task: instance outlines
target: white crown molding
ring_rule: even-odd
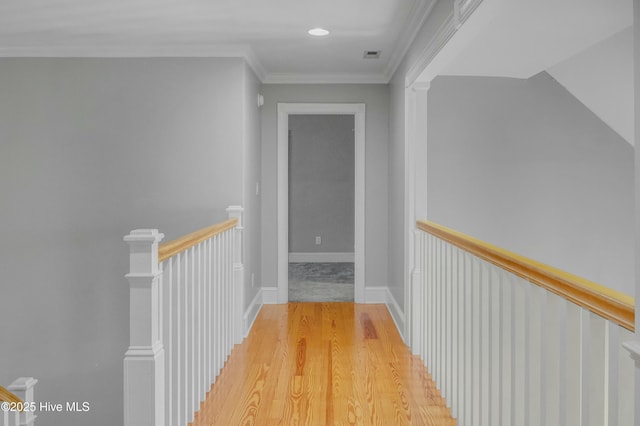
[[[483,0],[456,0],[452,11],[447,17],[441,25],[436,34],[431,40],[422,50],[413,64],[412,64],[405,77],[405,87],[410,87],[420,75],[425,68],[429,65],[442,49],[449,41],[461,26],[477,8],[481,4]]]
[[[410,12],[410,17],[408,22],[401,33],[395,46],[391,57],[385,68],[385,76],[388,83],[404,58],[430,13],[438,0],[416,0]]]
[[[266,75],[262,83],[269,84],[388,84],[388,78],[383,74],[344,73],[334,74],[313,74],[291,73],[271,73]]]
[[[168,44],[166,45],[136,45],[126,46],[114,45],[90,46],[72,45],[0,47],[0,57],[43,58],[142,58],[165,57],[212,57],[243,58],[256,74],[260,81],[264,81],[266,72],[258,57],[250,46],[246,44],[217,44],[213,45],[197,44],[190,44],[180,45]]]

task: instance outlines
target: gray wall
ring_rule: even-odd
[[[262,179],[263,183],[262,202],[262,283],[266,286],[277,286],[277,118],[277,102],[360,103],[366,103],[366,129],[365,168],[366,178],[365,209],[366,213],[365,224],[365,270],[367,286],[386,286],[387,268],[387,186],[388,118],[389,99],[387,85],[350,84],[338,85],[275,85],[265,84],[262,88],[266,104],[262,109]]]
[[[5,325],[9,320],[14,325],[0,330],[0,383],[7,384],[21,375],[38,377],[37,400],[54,402],[89,401],[92,410],[85,414],[43,414],[37,421],[44,425],[117,425],[123,422],[123,358],[129,339],[129,290],[124,276],[128,269],[128,248],[121,238],[135,228],[160,228],[167,240],[226,218],[225,206],[242,203],[242,61],[238,59],[0,59],[0,261],[1,281],[0,312]]]
[[[399,306],[404,310],[405,256],[405,239],[407,238],[405,218],[405,117],[405,78],[407,73],[420,56],[441,25],[453,9],[453,1],[447,0],[439,0],[433,8],[394,74],[390,82],[390,111],[389,148],[388,152],[389,164],[388,211],[389,220],[388,234],[389,252],[388,283],[391,292]]]
[[[257,97],[261,87],[261,83],[249,66],[245,62],[244,67],[244,100],[243,105],[244,111],[242,128],[243,132],[243,193],[244,221],[244,256],[243,260],[245,269],[245,311],[257,293],[261,282],[261,197],[256,192],[256,184],[260,185],[261,173],[261,113],[257,103]],[[254,284],[252,287],[252,273],[254,277]]]
[[[438,77],[432,83],[428,99],[428,213],[429,219],[497,245],[629,294],[633,294],[633,148],[546,73],[542,73],[527,80],[478,77]]]
[[[289,120],[290,141],[289,160],[289,252],[354,252],[354,182],[355,162],[354,115],[290,115]],[[321,245],[315,245],[315,236],[321,236]]]

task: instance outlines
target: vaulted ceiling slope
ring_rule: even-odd
[[[435,0],[268,0],[7,0],[0,3],[0,56],[74,57],[225,56],[244,56],[264,82],[387,82],[405,53]],[[308,29],[321,26],[332,32],[327,37],[315,38],[307,34]],[[364,59],[364,50],[381,50],[380,59]]]
[[[517,78],[528,78],[542,71],[546,71],[588,108],[632,145],[634,141],[633,68],[632,32],[633,18],[633,0],[514,0],[504,2],[492,18],[486,20],[478,33],[442,71],[444,75],[475,76],[493,76]]]

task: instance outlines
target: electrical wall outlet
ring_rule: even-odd
[[[315,239],[315,243],[316,245],[320,245],[321,243],[321,236],[316,236]]]
[[[255,277],[254,273],[251,273],[251,285],[253,289],[255,285],[254,279]]]

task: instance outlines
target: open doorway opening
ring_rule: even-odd
[[[289,186],[288,236],[289,254],[288,279],[288,300],[294,302],[342,301],[354,301],[355,162],[354,115],[301,114],[290,116],[288,124],[289,152]]]
[[[278,108],[278,298],[278,303],[285,303],[289,301],[289,269],[290,251],[294,260],[303,260],[305,256],[310,256],[314,260],[327,260],[327,262],[293,262],[298,263],[352,263],[336,261],[353,259],[353,300],[357,303],[364,303],[364,237],[365,151],[365,104],[333,104],[279,103]],[[319,231],[310,227],[307,216],[292,220],[292,235],[290,235],[290,215],[298,215],[298,211],[291,210],[289,199],[307,191],[290,186],[290,155],[297,155],[291,153],[289,139],[290,119],[296,116],[341,116],[351,133],[353,152],[351,160],[353,167],[352,201],[317,199],[309,201],[303,201],[303,212],[315,208],[329,213],[328,203],[334,204],[348,202],[349,206],[336,206],[346,208],[352,219],[352,232],[339,227],[332,230]],[[301,246],[296,245],[296,230],[298,226],[309,229],[301,234]],[[335,234],[350,233],[352,240],[342,240],[337,246],[338,238]],[[310,169],[319,165],[320,161],[308,167],[301,173],[312,174]],[[337,221],[329,214],[319,221]],[[336,271],[334,276],[349,273]],[[327,265],[330,270],[337,265]],[[317,200],[323,202],[318,208]],[[318,192],[314,198],[321,198]],[[304,117],[299,123],[305,124]],[[310,146],[312,150],[320,146]],[[294,127],[298,124],[293,118]]]

